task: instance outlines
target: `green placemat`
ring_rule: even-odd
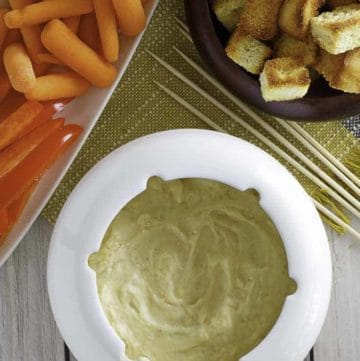
[[[201,65],[201,61],[192,44],[182,36],[175,26],[175,16],[184,18],[183,2],[179,0],[161,0],[159,5],[142,41],[127,71],[90,136],[67,174],[46,207],[43,213],[49,221],[55,222],[60,211],[66,199],[77,183],[93,165],[113,150],[134,139],[158,131],[179,128],[207,128],[205,124],[182,107],[157,88],[152,80],[157,80],[172,89],[231,133],[259,146],[277,158],[275,154],[250,134],[237,125],[210,103],[198,95],[155,62],[145,50],[148,48],[189,77],[231,109],[239,112],[222,94],[181,60],[177,54],[172,48],[174,44]],[[343,160],[351,154],[356,154],[359,150],[359,142],[339,121],[317,124],[303,124],[304,128],[339,159]],[[307,179],[285,162],[279,159],[297,178],[311,195],[317,188]],[[312,160],[313,159],[299,143],[283,130],[278,129]],[[251,123],[253,123],[246,115],[239,113]],[[270,117],[265,117],[268,122],[273,123]]]

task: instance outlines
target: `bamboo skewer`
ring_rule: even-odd
[[[211,127],[219,131],[224,133],[228,133],[226,130],[219,126],[215,123],[208,117],[202,113],[192,105],[179,96],[175,93],[163,85],[155,81],[154,81],[159,87],[161,89],[165,92],[176,101],[187,109],[196,116],[198,117]],[[360,240],[360,234],[354,229],[337,216],[330,211],[320,203],[316,200],[312,198],[313,202],[317,209],[328,217],[333,221],[339,224],[350,233]],[[267,139],[260,132],[261,138]],[[298,163],[299,167],[302,166]],[[259,139],[263,141],[265,139]],[[295,164],[297,162],[294,160]]]
[[[289,132],[305,146],[309,150],[327,166],[346,184],[359,196],[360,191],[360,179],[353,173],[341,162],[329,152],[298,124],[291,122],[287,122],[278,118],[274,118],[282,125],[286,125]],[[193,42],[187,26],[183,21],[176,17],[177,26],[180,32],[191,42]],[[184,54],[174,47],[177,52],[191,65],[188,58]],[[237,103],[242,103],[237,97]],[[212,83],[219,88],[219,83],[216,84]],[[288,128],[293,128],[292,133]]]
[[[303,137],[290,125],[285,121],[279,118],[274,117],[275,122],[276,121],[285,129],[291,134],[309,150],[320,160],[337,176],[356,194],[360,197],[360,190],[354,182],[345,175],[326,157],[313,145],[310,143]]]
[[[346,199],[358,209],[360,209],[360,201],[351,194],[345,190],[342,186],[337,183],[326,173],[300,151],[283,136],[279,133],[269,124],[250,108],[243,103],[220,83],[213,77],[204,70],[201,67],[175,47],[172,48],[190,65],[221,91],[225,96],[246,113],[259,125],[273,136],[286,147],[310,168],[320,175],[322,179],[326,181],[330,185]],[[355,190],[356,194],[360,194],[358,188],[344,176],[343,176],[341,172],[329,162],[331,165],[331,169],[335,168],[337,172],[336,173],[346,184],[350,183]],[[316,153],[319,158],[324,158],[320,153]],[[325,157],[325,161],[328,162],[328,161]]]
[[[311,144],[317,149],[327,158],[339,169],[350,179],[359,187],[360,187],[360,179],[353,173],[340,161],[329,152],[307,132],[301,127],[298,124],[291,122],[286,123],[301,135]],[[280,121],[284,122],[286,121],[282,120]]]
[[[174,68],[151,52],[147,50],[150,55],[173,74],[197,92],[208,100],[218,108],[243,127],[254,135],[259,138],[272,149],[289,162],[315,183],[322,189],[326,190],[330,196],[331,196],[357,217],[360,218],[360,212],[352,205],[355,204],[359,208],[360,202],[347,192],[323,171],[319,169],[316,165],[307,158],[283,137],[279,138],[279,134],[270,126],[262,126],[285,145],[305,163],[316,172],[320,173],[327,181],[333,187],[340,193],[348,199],[346,200],[343,198],[332,189],[327,186],[322,180],[318,178],[271,141],[249,124],[242,119],[235,113],[227,108],[221,103]],[[260,123],[263,122],[259,116],[250,109],[248,110],[260,119]],[[203,69],[202,72],[206,73]],[[349,203],[350,200],[353,204]]]

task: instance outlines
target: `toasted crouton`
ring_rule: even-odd
[[[313,66],[317,62],[318,48],[314,42],[311,36],[310,36],[304,41],[293,38],[287,34],[283,34],[275,41],[274,47],[275,57],[291,57],[299,59],[301,63],[307,66]]]
[[[260,41],[256,39],[251,36],[243,34],[238,28],[232,35],[225,50],[228,57],[241,66],[246,70],[251,73],[256,74],[260,74],[263,68],[266,59],[270,57],[272,53],[271,49]]]
[[[337,8],[331,12],[325,12],[311,20],[311,31],[314,38],[321,48],[332,54],[339,54],[360,47],[360,4],[354,4]]]
[[[213,9],[218,19],[224,26],[226,28],[231,32],[235,29],[239,18],[239,15],[245,1],[246,0],[215,0],[213,3]]]
[[[345,58],[341,67],[337,74],[335,75],[330,83],[331,87],[344,91],[344,92],[360,94],[360,48],[352,50],[346,53]]]
[[[310,26],[310,22],[311,18],[318,15],[320,7],[324,4],[324,0],[285,0],[280,10],[279,15],[279,26],[281,30],[294,38],[301,40],[305,40],[309,33]]]
[[[358,2],[355,0],[327,0],[326,2],[330,9],[335,9],[335,8],[340,6],[344,6]]]
[[[240,15],[238,25],[243,33],[250,35],[259,40],[269,40],[275,37],[277,30],[277,19],[280,7],[283,1],[284,0],[246,0]]]
[[[325,51],[321,49],[319,53],[318,61],[313,68],[318,72],[330,83],[331,83],[340,70],[343,65],[345,57],[345,53],[336,55],[330,54]]]
[[[283,101],[301,98],[306,94],[309,88],[311,81],[309,74],[308,69],[304,66],[296,59],[287,57],[288,58],[279,58],[266,61],[264,67],[263,71],[260,76],[260,81],[262,94],[265,101]]]

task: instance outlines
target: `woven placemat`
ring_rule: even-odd
[[[225,115],[178,80],[173,77],[152,59],[145,50],[150,49],[193,80],[231,109],[238,112],[236,108],[215,88],[183,62],[172,48],[174,44],[201,65],[201,61],[192,44],[181,35],[175,25],[175,16],[184,18],[183,2],[179,0],[161,0],[159,5],[142,41],[124,77],[112,97],[93,131],[70,169],[43,212],[44,216],[51,222],[55,222],[60,211],[66,199],[75,186],[91,167],[113,150],[134,139],[158,131],[180,128],[207,128],[204,123],[187,111],[158,89],[152,80],[156,80],[175,90],[181,96],[230,132],[259,146],[277,158],[267,147],[233,122]],[[355,117],[346,121],[330,122],[318,124],[310,123],[301,125],[341,161],[350,154],[356,154],[359,150],[359,143],[355,136],[360,134],[359,119]],[[310,194],[316,190],[314,185],[285,162],[279,159],[298,179]],[[273,125],[307,155],[307,151],[282,129],[275,124]],[[252,123],[244,113],[242,117]],[[264,115],[267,122],[274,122]]]

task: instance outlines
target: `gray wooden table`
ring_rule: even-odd
[[[66,347],[56,326],[50,310],[46,287],[46,260],[52,228],[45,219],[39,218],[20,245],[0,271],[0,361],[76,361]],[[360,357],[360,244],[347,236],[339,237],[328,229],[328,234],[333,256],[334,284],[331,303],[326,323],[318,340],[307,360],[326,361],[358,361]],[[356,221],[353,226],[360,229],[360,221]]]

